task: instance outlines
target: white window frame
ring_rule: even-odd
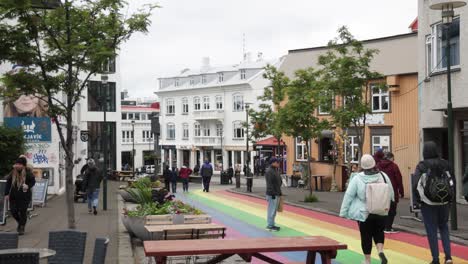
[[[201,82],[202,84],[206,84],[207,82],[207,76],[205,75],[201,75]]]
[[[224,82],[224,73],[220,72],[219,74],[218,72],[218,82],[220,83]]]
[[[189,112],[189,102],[187,97],[183,97],[185,98],[182,98],[182,113],[183,115],[187,115]]]
[[[377,148],[381,148],[385,151],[383,152],[391,152],[391,136],[389,135],[373,135],[371,138],[372,149],[372,154],[375,154]],[[377,144],[375,143],[375,139],[378,138],[379,138],[379,143]],[[386,141],[382,139],[387,139],[387,143],[385,144],[381,143]],[[388,149],[383,149],[386,148]]]
[[[129,113],[125,112],[120,113],[122,114],[122,120],[128,120],[128,114]]]
[[[180,79],[178,78],[176,78],[174,82],[174,86],[177,87],[180,85]]]
[[[194,111],[200,111],[201,109],[201,101],[200,97],[194,97]]]
[[[221,123],[217,123],[216,126],[216,136],[219,137],[223,137],[223,124]]]
[[[176,134],[175,124],[173,123],[167,123],[166,128],[167,126],[166,133],[167,133],[166,138],[168,140],[175,140]]]
[[[330,111],[327,112],[322,110],[322,106],[323,105],[319,104],[318,109],[318,114],[321,115],[329,115],[330,113]],[[330,96],[331,97],[330,99],[331,103],[330,110],[334,109],[335,107],[335,97],[332,93]]]
[[[175,115],[175,102],[173,98],[168,98],[166,101],[166,115]]]
[[[211,132],[209,124],[205,123],[201,125],[202,132],[204,137],[209,137],[211,136]]]
[[[242,121],[234,121],[233,124],[233,139],[237,140],[244,139],[245,139],[244,127],[242,125]],[[240,132],[240,137],[239,137],[237,132]],[[240,131],[237,131],[238,130]]]
[[[195,79],[192,77],[191,77],[189,82],[191,86],[195,85]]]
[[[344,150],[345,148],[345,155],[344,159],[347,163],[348,153],[351,153],[351,163],[359,163],[359,152],[358,137],[356,136],[348,136],[349,140],[349,152],[347,151],[348,149],[348,143],[345,143]]]
[[[244,98],[242,94],[234,94],[233,97],[233,112],[243,112],[244,110]]]
[[[240,78],[241,80],[245,80],[246,78],[246,70],[245,69],[241,69],[240,72]]]
[[[210,97],[208,96],[204,96],[203,99],[203,110],[210,110]]]
[[[194,136],[197,137],[201,137],[201,127],[200,123],[196,122],[198,123],[194,123]]]
[[[371,102],[372,112],[375,113],[383,113],[390,112],[390,108],[391,102],[390,93],[388,90],[384,91],[380,88],[376,88],[376,85],[371,85]],[[374,109],[374,97],[378,97],[379,99],[379,109]],[[388,100],[387,105],[387,109],[383,109],[383,105],[384,101],[383,98],[386,96]],[[379,89],[379,91],[378,93],[374,93],[374,89]]]
[[[141,132],[143,133],[142,134],[143,142],[152,142],[153,140],[153,136],[151,132],[152,131],[146,130],[145,130]]]
[[[442,28],[446,26],[442,22],[432,25],[431,45],[430,45],[432,52],[431,61],[431,65],[426,64],[426,69],[430,69],[429,73],[445,71],[447,70],[447,67],[441,67],[445,62],[445,58],[442,58],[442,49],[446,48],[441,46],[442,42],[439,43],[439,35],[441,39],[446,31]],[[460,42],[461,42],[460,35],[460,31],[459,29],[458,46],[458,53],[451,52],[452,56],[457,53],[461,57]],[[459,57],[458,60],[459,64],[451,65],[451,69],[460,68],[461,58]],[[460,17],[454,17],[452,24],[453,26],[455,21],[458,21],[460,28]],[[428,42],[430,38],[426,37],[426,48],[428,48]],[[451,64],[453,64],[453,60],[451,60]],[[452,46],[452,51],[454,49]]]
[[[184,140],[188,140],[189,138],[189,125],[187,123],[183,123],[182,125],[183,129],[183,135],[182,139]]]
[[[134,120],[134,113],[127,113],[128,115],[128,120]]]
[[[146,117],[148,117],[147,113],[140,113],[141,120],[145,121],[145,120],[149,119]]]
[[[435,65],[433,65],[434,59],[433,61],[434,55],[433,45],[434,41],[434,35],[431,34],[431,35],[426,36],[425,54],[426,70],[426,76],[430,76],[434,69]]]
[[[307,161],[307,152],[308,154],[306,142],[300,137],[296,137],[298,138],[295,138],[295,157],[296,161]],[[299,148],[301,153],[298,152]]]
[[[221,96],[216,96],[215,100],[216,102],[216,109],[218,110],[222,110],[223,108],[223,97]]]

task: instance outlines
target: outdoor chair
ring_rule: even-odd
[[[0,263],[5,264],[26,264],[24,263],[31,264],[39,264],[39,253],[13,253],[11,254],[0,254]]]
[[[92,264],[104,264],[105,262],[106,255],[107,251],[107,247],[109,243],[109,239],[107,238],[97,238],[95,242],[95,244],[93,256],[93,260]]]
[[[9,249],[13,249],[18,248],[18,233],[14,232],[15,233],[7,232],[0,232],[0,250]]]
[[[82,264],[84,259],[86,243],[86,239],[87,233],[73,230],[67,230],[63,231],[53,231],[49,232],[49,249],[56,250],[56,255],[49,258],[49,264]]]

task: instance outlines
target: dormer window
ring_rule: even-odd
[[[175,80],[175,87],[178,87],[179,86],[179,82],[180,82],[178,78],[176,79]]]
[[[195,83],[195,82],[194,78],[190,78],[190,84],[192,87]]]
[[[246,78],[246,71],[247,70],[244,69],[240,70],[240,78],[241,80],[245,80]]]
[[[207,75],[202,75],[201,78],[201,82],[202,84],[206,84],[207,81],[206,76]]]
[[[224,73],[218,73],[218,82],[223,82],[224,80]]]

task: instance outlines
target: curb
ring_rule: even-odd
[[[126,264],[135,264],[134,254],[130,236],[125,227],[123,224],[122,219],[120,215],[123,210],[124,206],[123,200],[120,195],[117,195],[118,205],[118,216],[119,220],[118,221],[118,250],[119,258],[118,256],[119,263]]]
[[[288,205],[308,210],[310,210],[330,215],[339,217],[339,214],[335,212],[328,210],[320,208],[313,208],[296,203],[284,200],[284,203]],[[398,229],[409,233],[414,234],[421,236],[426,236],[426,232],[424,230],[420,230],[412,228],[405,226],[394,224],[394,226]],[[264,199],[265,197],[257,194],[249,193],[245,193],[241,191],[238,191],[234,189],[227,189],[226,191],[233,193],[256,198]],[[455,243],[468,246],[468,240],[463,239],[456,236],[450,235],[451,243],[455,242]]]

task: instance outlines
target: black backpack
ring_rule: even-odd
[[[446,170],[439,167],[434,168],[428,167],[426,174],[426,180],[424,186],[423,184],[424,190],[424,194],[431,202],[438,203],[448,203],[453,201],[454,195],[454,186],[453,181],[451,178],[450,172]]]

